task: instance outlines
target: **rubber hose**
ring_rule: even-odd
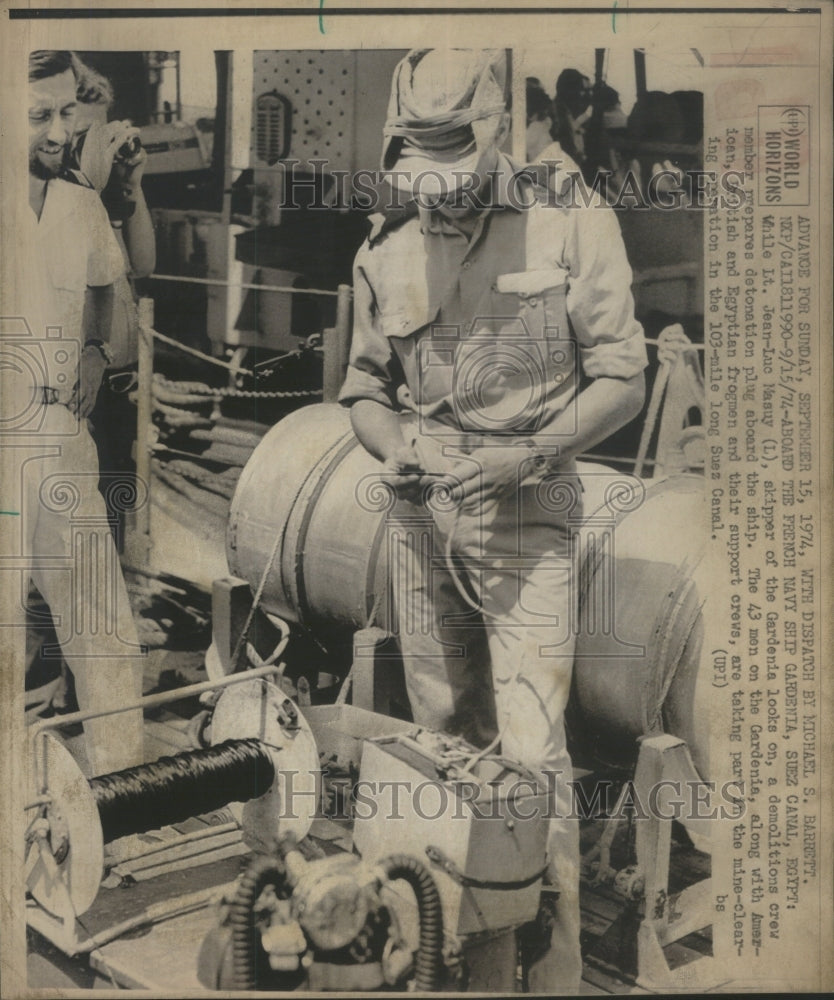
[[[417,991],[435,991],[439,989],[442,968],[443,918],[440,897],[433,877],[426,867],[417,859],[405,854],[396,854],[384,859],[379,863],[389,880],[401,879],[408,882],[416,895],[420,929],[418,949],[415,964]]]
[[[256,930],[254,907],[259,896],[267,885],[274,885],[278,891],[288,886],[286,870],[281,860],[261,854],[252,860],[243,875],[229,911],[229,921],[232,933],[232,990],[250,991],[258,989],[257,976],[257,961],[260,951],[260,936]]]

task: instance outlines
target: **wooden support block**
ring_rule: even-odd
[[[637,935],[638,983],[654,990],[679,990],[688,988],[697,983],[702,990],[713,984],[714,966],[711,955],[672,969],[663,948],[695,931],[711,924],[711,880],[706,878],[685,889],[672,900],[669,895],[669,877],[671,854],[671,820],[651,814],[635,820],[637,865],[645,880],[644,914]],[[673,736],[663,734],[642,738],[634,779],[636,797],[642,803],[652,802],[651,791],[664,781],[681,781],[697,777],[685,742]]]
[[[394,691],[394,676],[400,667],[395,659],[395,642],[391,633],[377,627],[370,627],[356,631],[353,638],[352,691],[352,704],[361,708],[386,715],[390,714],[391,697]]]
[[[213,641],[221,661],[224,673],[231,673],[236,670],[245,654],[245,643],[239,655],[237,664],[232,664],[231,660],[238,637],[243,628],[252,605],[252,593],[248,583],[240,578],[226,577],[214,581],[212,591],[212,623]]]

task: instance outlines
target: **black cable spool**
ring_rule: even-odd
[[[257,738],[227,740],[215,746],[160,758],[154,762],[94,778],[89,784],[98,811],[105,843],[121,837],[171,825],[197,815],[210,812],[233,802],[244,802],[261,797],[271,788],[275,778],[275,766],[267,747]]]

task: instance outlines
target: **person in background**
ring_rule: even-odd
[[[573,158],[580,167],[584,167],[585,155],[584,128],[592,113],[592,88],[590,79],[574,68],[566,68],[557,77],[554,107],[556,116],[554,133],[555,137],[567,154]]]
[[[593,92],[593,106],[591,116],[584,126],[584,142],[585,160],[583,166],[583,172],[586,182],[593,184],[598,174],[614,174],[619,168],[621,160],[619,151],[624,143],[627,120],[619,102],[618,91],[601,81]]]
[[[555,110],[550,99],[542,87],[531,82],[532,78],[528,78],[526,88],[526,158],[529,165],[542,166],[546,184],[554,191],[560,193],[571,176],[575,177],[580,175],[579,166],[564,150],[554,135]]]

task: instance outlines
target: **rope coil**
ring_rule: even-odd
[[[271,788],[275,778],[273,759],[266,746],[257,738],[226,740],[217,746],[160,758],[156,761],[94,778],[89,784],[98,810],[105,844],[120,837],[163,827],[218,809],[232,802],[242,802],[261,797]]]
[[[154,389],[160,388],[172,393],[178,393],[183,395],[182,403],[196,403],[209,402],[212,397],[225,398],[314,398],[322,396],[322,390],[315,389],[293,390],[244,390],[231,387],[212,387],[201,383],[191,382],[180,382],[170,381],[158,373],[154,373]],[[193,399],[187,397],[199,397]]]

